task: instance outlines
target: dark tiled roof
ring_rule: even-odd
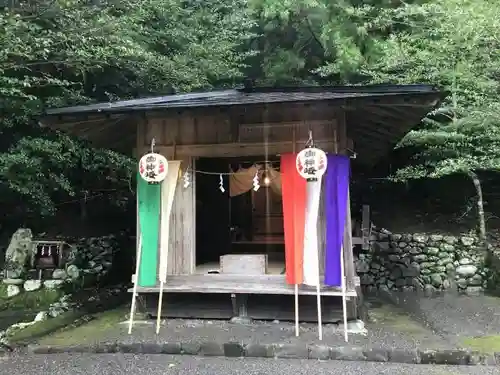
[[[287,103],[300,102],[309,104],[326,102],[328,106],[340,106],[344,109],[348,137],[354,141],[355,149],[360,151],[358,161],[367,165],[373,165],[392,149],[394,145],[430,111],[436,107],[447,94],[429,85],[374,85],[370,86],[302,87],[243,89],[235,89],[155,97],[48,110],[40,124],[64,131],[89,140],[97,147],[104,147],[126,152],[134,147],[136,140],[136,123],[128,114],[134,112],[204,107],[212,108],[234,106],[246,110],[256,105],[267,103]],[[280,106],[268,106],[278,112]]]
[[[172,95],[87,105],[52,109],[47,111],[47,115],[56,115],[99,112],[114,112],[135,111],[157,109],[167,109],[195,107],[224,106],[270,103],[287,102],[309,102],[313,101],[371,97],[411,94],[427,94],[440,92],[435,88],[428,85],[372,85],[368,86],[323,86],[301,87],[276,87],[245,89],[235,89],[196,93]]]

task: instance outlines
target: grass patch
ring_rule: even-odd
[[[376,326],[391,330],[409,334],[413,336],[418,335],[427,334],[430,332],[425,327],[414,320],[404,311],[394,306],[387,305],[383,305],[369,310],[370,321],[368,325]]]
[[[42,310],[48,308],[51,304],[56,302],[62,297],[63,293],[60,289],[50,289],[44,288],[34,291],[24,292],[12,297],[7,297],[7,285],[0,283],[0,311],[24,309],[22,310],[32,310],[37,309]]]
[[[115,326],[125,320],[128,312],[127,308],[122,307],[94,315],[92,320],[76,327],[72,326],[66,327],[51,333],[45,336],[38,341],[39,345],[62,346],[85,344],[91,344],[100,340],[105,332],[117,327]]]
[[[500,352],[500,335],[493,335],[489,336],[475,337],[463,338],[460,343],[466,347],[484,354],[492,354],[495,352]]]

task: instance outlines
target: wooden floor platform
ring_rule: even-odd
[[[294,286],[286,283],[284,275],[271,274],[265,275],[254,275],[250,276],[240,275],[218,274],[192,274],[194,275],[169,276],[164,286],[164,291],[168,293],[201,293],[224,294],[260,294],[283,295],[294,295]],[[342,290],[338,287],[324,287],[321,288],[321,295],[326,296],[342,296]],[[159,293],[161,287],[159,285],[152,287],[138,287],[138,293]],[[299,295],[315,295],[317,290],[313,287],[299,286]],[[345,291],[347,297],[356,297],[357,293],[355,289],[349,289]],[[132,292],[132,288],[128,291]]]
[[[161,313],[162,318],[173,319],[177,318],[184,319],[230,319],[235,316],[230,296],[221,294],[207,294],[197,295],[182,293],[167,293],[164,297]],[[290,295],[286,296],[266,295],[249,295],[247,302],[247,317],[256,320],[265,320],[294,321],[294,297]],[[323,297],[322,302],[322,323],[332,323],[342,321],[343,313],[341,299],[334,297]],[[302,296],[299,300],[299,318],[301,322],[317,322],[317,308],[315,296]],[[153,318],[157,316],[158,308],[158,296],[153,294],[141,295],[138,307],[140,311],[145,312]],[[348,319],[356,319],[357,316],[348,315]],[[351,310],[347,309],[350,315]]]

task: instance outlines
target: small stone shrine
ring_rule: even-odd
[[[115,243],[114,236],[109,236],[94,238],[70,240],[58,239],[35,239],[30,229],[20,228],[13,234],[5,255],[5,261],[2,283],[9,285],[9,295],[13,296],[23,291],[28,292],[44,288],[52,289],[61,287],[65,284],[74,284],[78,286],[90,285],[95,283],[111,269],[113,256],[118,247]]]

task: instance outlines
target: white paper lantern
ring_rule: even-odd
[[[168,164],[167,160],[163,155],[156,153],[148,153],[141,158],[139,162],[139,171],[140,175],[143,179],[149,183],[159,183],[165,179],[168,173]]]
[[[326,171],[327,165],[327,158],[326,154],[323,150],[312,147],[304,149],[297,154],[296,161],[296,168],[299,175],[305,179],[312,180],[316,179],[324,175]]]

